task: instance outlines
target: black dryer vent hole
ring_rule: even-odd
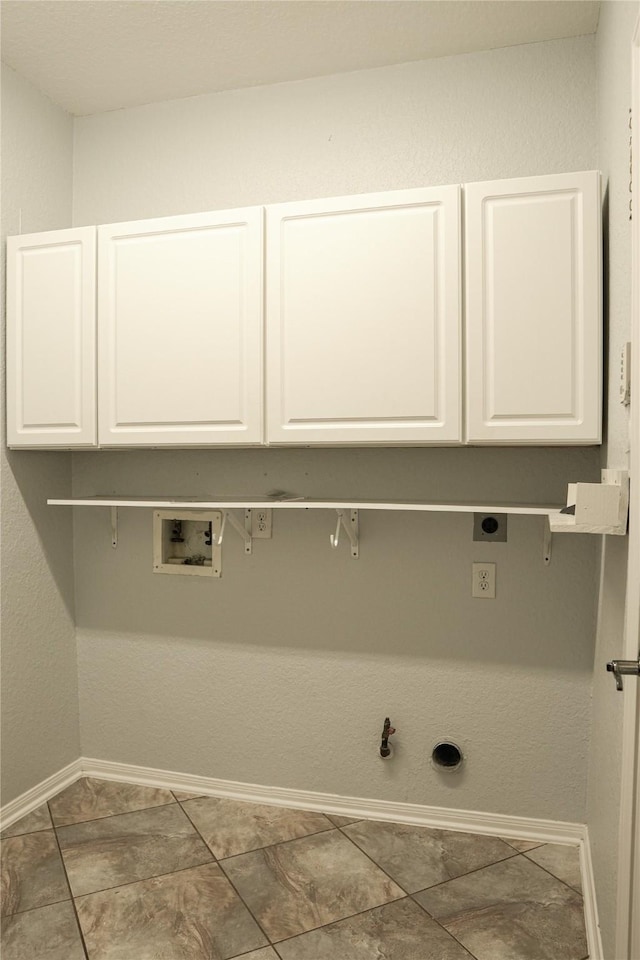
[[[432,758],[433,762],[436,766],[450,771],[459,767],[463,759],[461,751],[454,743],[444,741],[437,744],[432,751]]]

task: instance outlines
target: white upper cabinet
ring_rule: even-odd
[[[174,446],[222,444],[259,444],[262,440],[262,321],[263,209],[256,207],[103,226],[98,229],[99,406],[99,443],[105,446]]]
[[[469,442],[527,444],[599,443],[601,438],[601,267],[600,174],[587,172],[465,185],[466,331],[467,434]]]
[[[256,207],[100,226],[93,226],[8,239],[7,295],[8,445],[59,448],[290,445],[592,444],[601,442],[602,371],[600,174],[585,172],[280,204],[265,208]],[[465,342],[462,329],[462,235],[464,226]],[[463,430],[462,392],[467,398]]]
[[[41,447],[84,448],[96,445],[95,260],[95,227],[9,237],[7,243],[7,442],[10,447]]]
[[[456,185],[277,205],[267,208],[267,438],[270,443],[301,444],[439,444],[461,442],[460,375],[460,190]]]

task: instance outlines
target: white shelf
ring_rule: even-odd
[[[408,511],[420,512],[473,513],[501,513],[515,515],[549,516],[561,510],[562,504],[491,503],[403,501],[351,500],[323,500],[287,497],[275,498],[267,497],[209,498],[169,497],[159,498],[141,497],[93,496],[91,497],[46,500],[49,505],[72,506],[132,507],[158,509],[169,509],[178,506],[181,510],[224,509],[308,509]]]
[[[627,471],[608,469],[603,469],[601,475],[601,483],[573,483],[568,485],[567,506],[573,509],[571,513],[553,513],[549,519],[551,533],[583,533],[601,535],[626,536],[629,505],[629,480]]]

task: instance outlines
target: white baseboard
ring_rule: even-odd
[[[595,882],[588,829],[585,824],[584,831],[584,838],[580,846],[580,861],[583,889],[585,924],[589,949],[589,957],[593,960],[602,960],[603,951],[597,904]]]
[[[83,775],[118,781],[246,801],[362,818],[421,825],[436,828],[557,843],[576,844],[582,841],[585,835],[585,828],[583,824],[529,818],[428,806],[403,802],[342,796],[309,791],[236,782],[87,758],[82,758]]]
[[[584,891],[585,924],[591,960],[603,960],[595,894],[595,888],[587,828],[584,824],[437,807],[402,802],[351,797],[285,788],[243,783],[90,758],[80,758],[7,805],[0,812],[0,818],[5,828],[63,789],[83,776],[251,802],[317,811],[322,813],[401,823],[494,836],[535,841],[579,845]]]
[[[83,775],[82,768],[82,759],[79,758],[44,780],[1,808],[0,813],[0,823],[3,830],[31,812],[43,803],[79,779]]]

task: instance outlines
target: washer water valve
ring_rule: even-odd
[[[389,759],[392,755],[393,750],[388,741],[389,737],[396,732],[395,728],[391,726],[390,718],[385,718],[382,734],[382,737],[380,749],[380,755],[382,759]]]

